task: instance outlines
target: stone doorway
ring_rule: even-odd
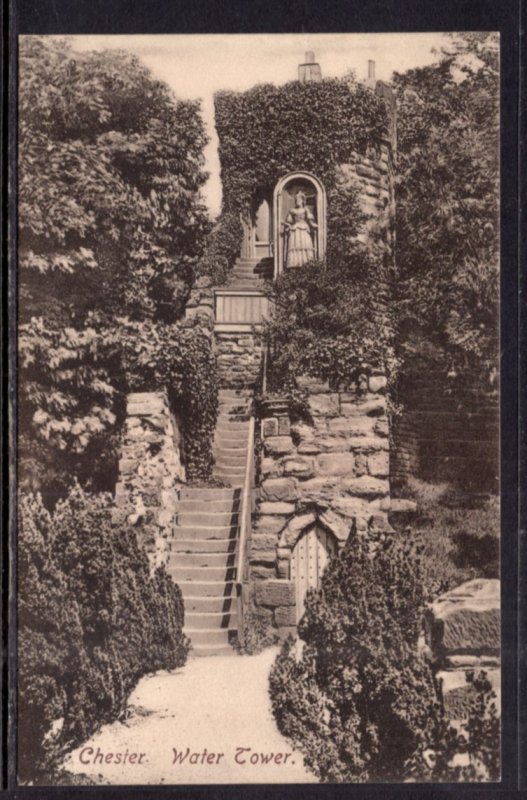
[[[295,584],[296,604],[296,619],[297,625],[304,612],[305,596],[309,588],[318,588],[323,573],[330,560],[337,552],[337,543],[335,537],[318,524],[316,524],[298,539],[292,553],[290,565],[290,575]]]

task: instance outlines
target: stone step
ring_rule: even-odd
[[[251,420],[247,412],[241,411],[238,412],[230,410],[228,412],[220,409],[220,413],[219,413],[217,418],[217,422],[239,423],[242,422],[247,423]]]
[[[216,425],[216,431],[224,431],[227,433],[232,431],[235,432],[242,432],[247,433],[249,429],[249,420],[235,420],[229,417],[220,417]]]
[[[229,454],[221,452],[215,453],[215,464],[222,464],[225,466],[245,466],[246,461],[247,457],[245,450],[240,448],[240,452],[231,453]]]
[[[222,568],[226,570],[235,566],[236,560],[236,551],[220,553],[202,552],[175,552],[171,550],[168,558],[168,562],[167,566],[171,568],[204,567]]]
[[[210,487],[183,487],[180,489],[179,496],[180,500],[226,500],[230,499],[234,500],[237,496],[234,489],[229,487],[224,488]]]
[[[180,539],[187,540],[195,539],[200,540],[223,540],[236,539],[237,531],[237,526],[213,527],[196,526],[190,527],[175,525],[173,528],[173,539],[176,540]]]
[[[191,581],[177,580],[183,596],[185,604],[185,608],[187,608],[187,599],[209,597],[218,600],[228,598],[233,594],[235,587],[234,581],[216,580]]]
[[[196,657],[231,656],[237,655],[235,649],[229,645],[219,644],[221,645],[208,645],[196,646],[189,652],[189,657],[193,658]]]
[[[231,476],[240,477],[245,477],[245,466],[243,465],[236,466],[234,465],[227,466],[215,464],[213,468],[213,472],[215,477],[220,478],[224,475],[230,478]]]
[[[226,555],[231,553],[235,554],[237,541],[236,538],[228,539],[207,539],[203,540],[197,539],[177,539],[173,538],[169,540],[170,552],[176,554],[196,554],[200,553],[221,554]]]
[[[208,509],[201,512],[188,512],[177,510],[176,523],[178,527],[214,527],[237,526],[238,522],[238,512],[218,512],[214,511],[208,514]]]
[[[246,389],[240,388],[238,389],[220,389],[218,393],[218,397],[220,401],[225,398],[229,398],[240,399],[238,398],[251,399],[255,393],[250,389]]]
[[[184,499],[179,501],[178,510],[179,513],[188,512],[199,512],[203,511],[207,513],[224,512],[233,512],[238,511],[241,505],[241,498],[233,500],[227,499],[223,500],[195,499]]]
[[[237,613],[237,599],[235,593],[231,596],[197,596],[185,595],[184,601],[185,611],[185,618],[188,614],[195,613],[204,614],[209,613],[213,613],[221,615],[231,615]]]
[[[199,612],[185,613],[185,628],[196,630],[199,629],[219,630],[232,628],[237,629],[237,611],[233,613],[209,612],[203,613]]]
[[[221,427],[223,428],[216,428],[214,440],[214,444],[224,444],[231,443],[237,447],[241,447],[245,444],[246,445],[248,438],[248,431],[229,430],[228,428]]]
[[[173,577],[173,580],[177,583],[190,581],[188,582],[220,581],[229,582],[234,580],[236,576],[236,570],[235,566],[225,567],[226,566],[216,567],[187,566],[179,563],[177,565],[169,564],[166,571]]]
[[[192,646],[208,645],[228,645],[233,639],[237,632],[237,628],[231,629],[190,629],[185,627],[184,632],[191,640]]]

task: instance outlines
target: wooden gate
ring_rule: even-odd
[[[322,574],[331,557],[336,553],[336,541],[332,535],[319,526],[315,526],[299,538],[292,553],[291,564],[291,580],[295,580],[296,588],[296,615],[298,623],[304,612],[304,602],[306,593],[309,588],[318,588]]]

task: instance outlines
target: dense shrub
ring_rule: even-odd
[[[500,550],[500,500],[493,496],[481,498],[470,506],[465,495],[457,496],[447,484],[429,484],[413,479],[409,485],[408,492],[417,504],[417,512],[411,521],[411,531],[407,535],[422,546],[422,573],[427,600],[432,600],[440,594],[476,577],[500,578],[499,558]]]
[[[199,260],[196,271],[196,275],[209,277],[213,285],[220,285],[225,282],[237,258],[240,254],[240,250],[243,232],[240,213],[235,211],[233,212],[223,212],[207,237],[205,241],[203,256]]]
[[[280,730],[304,751],[306,762],[323,781],[351,782],[400,780],[404,778],[408,763],[427,746],[427,729],[439,712],[431,668],[419,656],[417,647],[424,601],[418,555],[405,541],[398,538],[371,543],[351,534],[341,555],[333,560],[323,576],[320,593],[307,593],[305,614],[299,625],[299,634],[305,643],[301,656],[297,660],[287,643],[276,661],[270,680],[273,709]]]
[[[349,248],[347,261],[321,263],[317,262],[303,267],[301,282],[296,274],[287,272],[280,276],[272,286],[273,310],[271,320],[265,325],[265,334],[270,350],[268,379],[271,390],[292,386],[299,375],[307,375],[327,380],[333,388],[350,385],[363,373],[379,370],[393,377],[397,364],[393,354],[392,337],[392,326],[387,316],[378,309],[378,288],[372,278],[378,267],[377,259],[357,244]]]
[[[137,544],[135,532],[125,526],[112,524],[110,502],[106,496],[88,496],[77,485],[50,515],[37,495],[29,495],[21,499],[18,545],[18,583],[23,589],[18,596],[18,758],[20,781],[46,782],[65,752],[85,740],[102,724],[113,721],[124,712],[128,697],[140,678],[150,671],[175,668],[185,662],[189,644],[182,633],[183,607],[180,591],[163,569],[150,574],[147,557]]]
[[[279,728],[304,754],[305,762],[323,782],[394,782],[472,780],[496,780],[499,775],[499,721],[494,694],[485,674],[467,676],[475,688],[468,718],[454,727],[445,716],[430,665],[420,653],[418,646],[424,601],[420,551],[405,537],[393,536],[387,540],[367,541],[352,533],[342,553],[330,563],[323,577],[320,591],[308,591],[304,616],[299,625],[300,643],[285,642],[270,675],[271,704]]]

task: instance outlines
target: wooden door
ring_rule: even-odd
[[[298,623],[304,612],[304,604],[306,592],[310,588],[318,588],[323,572],[330,559],[336,552],[336,543],[334,537],[319,526],[315,526],[298,540],[293,551],[291,561],[291,580],[295,580],[296,590],[296,615]]]

